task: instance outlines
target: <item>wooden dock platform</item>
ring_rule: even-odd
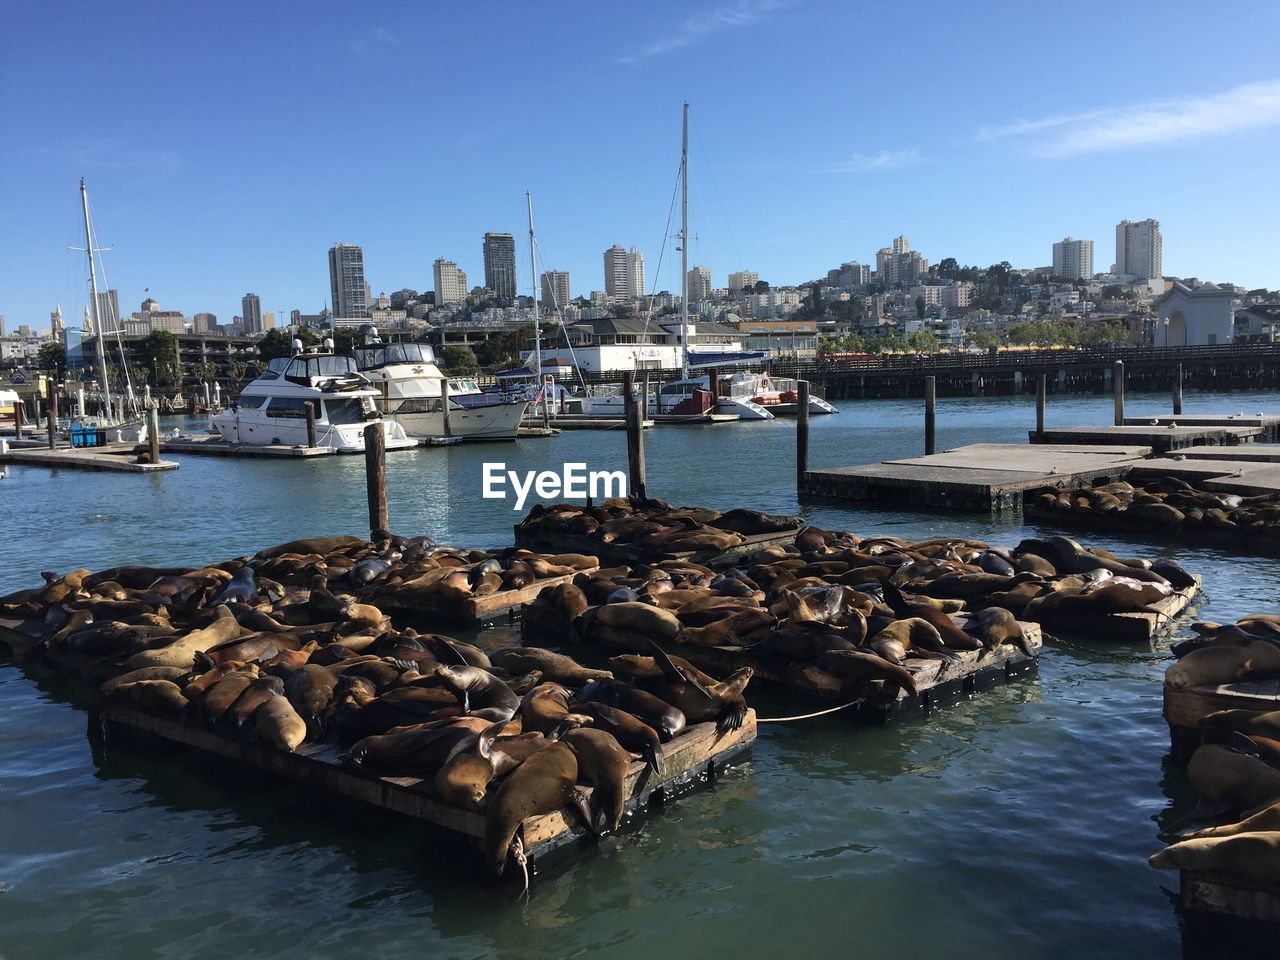
[[[1201,579],[1197,574],[1195,586],[1185,588],[1149,605],[1159,613],[1129,612],[1092,616],[1082,616],[1077,613],[1054,614],[1051,610],[1039,621],[1048,631],[1070,637],[1139,642],[1149,642],[1157,636],[1170,629],[1175,619],[1186,611],[1200,590]]]
[[[1223,426],[1228,427],[1259,427],[1262,431],[1260,438],[1262,442],[1273,443],[1280,439],[1280,415],[1269,415],[1261,413],[1252,414],[1238,413],[1196,413],[1176,415],[1172,414],[1143,417],[1126,417],[1123,423],[1127,426],[1167,427],[1174,424],[1187,427]]]
[[[1219,914],[1241,919],[1280,923],[1280,886],[1255,884],[1227,874],[1213,872],[1182,870],[1180,874],[1180,897],[1183,908],[1189,912]]]
[[[1050,486],[1058,488],[1104,484],[1123,477],[1134,464],[1152,452],[1150,447],[1139,444],[1120,446],[1065,442],[1050,447],[984,443],[959,447],[940,454],[858,466],[826,468],[806,472],[801,493],[809,497],[865,501],[906,501],[930,506],[973,511],[1020,510],[1025,491]]]
[[[1164,453],[1192,446],[1213,445],[1226,446],[1252,442],[1262,437],[1264,432],[1262,426],[1180,425],[1168,425],[1082,426],[1059,428],[1047,428],[1042,432],[1028,431],[1031,444],[1042,444],[1139,445],[1148,446],[1156,453]]]
[[[1042,632],[1038,624],[1022,623],[1024,634],[1036,657],[1028,657],[1015,647],[1005,645],[997,653],[979,657],[980,651],[956,651],[956,662],[909,658],[903,663],[913,674],[919,695],[913,696],[902,690],[879,697],[873,696],[848,711],[854,721],[861,723],[881,723],[910,717],[955,704],[976,692],[1034,675],[1037,670],[1037,657],[1043,646]],[[789,688],[793,692],[826,700],[847,700],[844,680],[812,664],[765,656],[744,648],[667,643],[664,650],[715,676],[724,677],[745,666],[751,666],[757,679]],[[603,645],[619,652],[644,653],[604,638]],[[873,681],[878,691],[884,693],[883,681]]]
[[[155,464],[138,462],[138,444],[129,442],[90,448],[58,447],[52,450],[47,447],[10,447],[6,453],[0,455],[0,462],[29,466],[38,466],[59,469],[74,469],[140,473],[160,472],[178,469],[179,464],[173,461],[163,460]]]
[[[331,743],[305,743],[292,754],[263,744],[244,742],[216,731],[141,712],[125,706],[107,705],[89,726],[102,729],[108,738],[139,733],[274,774],[299,787],[353,800],[411,818],[478,851],[484,838],[484,814],[444,804],[436,795],[433,780],[410,777],[378,777],[349,770],[342,765],[342,751]],[[641,816],[667,800],[715,780],[729,766],[746,758],[756,737],[756,715],[750,709],[740,729],[719,733],[714,722],[691,725],[664,746],[665,772],[661,780],[641,777],[646,769],[644,762],[633,762],[626,778],[630,796],[626,807],[632,816]],[[527,819],[523,825],[523,839],[531,873],[541,871],[591,837],[579,818],[567,809]]]
[[[633,544],[606,544],[585,535],[564,534],[551,538],[534,535],[517,525],[515,529],[516,546],[539,552],[555,553],[579,553],[598,557],[602,565],[621,565],[636,566],[671,559],[685,560],[716,568],[728,567],[755,556],[768,547],[793,543],[799,528],[776,533],[748,535],[741,543],[722,551],[656,553]]]
[[[1164,685],[1163,714],[1170,727],[1171,742],[1177,752],[1192,750],[1200,744],[1204,717],[1221,710],[1240,709],[1262,712],[1280,710],[1280,678],[1241,681],[1225,684],[1210,684],[1178,689]]]
[[[625,431],[626,427],[625,419],[618,417],[597,417],[580,414],[563,414],[551,416],[550,425],[554,428],[562,430],[614,430]],[[644,429],[651,429],[654,425],[654,419],[644,419],[641,424]]]

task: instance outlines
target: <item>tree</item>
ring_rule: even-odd
[[[66,354],[65,347],[61,342],[49,341],[40,346],[37,359],[38,369],[60,376],[65,367],[66,361]]]
[[[762,294],[767,292],[770,288],[769,282],[762,280],[758,280],[754,285],[754,292],[757,294]]]
[[[923,320],[926,315],[927,306],[923,295],[918,295],[915,299],[915,308],[918,319]]]
[[[940,349],[941,344],[937,336],[926,328],[922,326],[907,337],[907,345],[917,351],[924,353],[934,353]]]
[[[173,386],[180,383],[181,375],[177,341],[173,334],[164,330],[153,330],[142,341],[138,349],[138,354],[142,368],[148,371],[155,386]]]
[[[470,348],[456,345],[444,347],[440,355],[441,364],[446,372],[453,373],[465,373],[473,371],[477,368],[478,362],[475,354]]]
[[[1000,346],[1000,336],[993,331],[984,329],[977,329],[968,332],[968,340],[970,345],[984,349],[989,349]]]
[[[231,378],[237,382],[243,379],[248,369],[248,365],[244,360],[236,359],[229,362],[228,369]]]
[[[937,265],[936,272],[939,277],[945,279],[958,279],[960,272],[960,267],[956,259],[952,257],[948,257],[942,259]]]
[[[304,346],[310,346],[319,342],[320,338],[311,329],[304,327],[299,327],[296,333],[291,334],[288,329],[279,328],[270,330],[258,341],[257,346],[259,357],[264,364],[275,358],[293,356],[292,340],[296,339],[301,340]]]

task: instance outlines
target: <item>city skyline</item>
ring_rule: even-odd
[[[579,97],[563,119],[513,117],[445,137],[406,128],[400,117],[427,88],[413,56],[431,18],[411,7],[387,8],[374,23],[348,24],[319,10],[304,22],[271,8],[238,18],[225,11],[84,6],[81,31],[57,37],[42,29],[36,7],[17,7],[8,25],[14,41],[0,75],[12,86],[38,75],[29,95],[9,104],[10,129],[23,131],[0,147],[6,183],[6,219],[23,227],[0,236],[0,308],[11,324],[44,322],[55,304],[76,319],[88,298],[82,254],[71,253],[79,218],[76,179],[86,175],[111,285],[131,304],[148,288],[164,303],[230,318],[246,288],[260,292],[263,312],[319,311],[329,292],[318,256],[337,237],[363,247],[371,292],[432,288],[431,263],[442,253],[476,279],[484,274],[477,241],[486,231],[514,234],[518,295],[531,294],[523,191],[533,192],[541,253],[536,271],[563,270],[580,279],[575,296],[597,288],[601,250],[616,242],[645,251],[650,289],[679,290],[679,256],[664,233],[678,156],[680,101],[691,100],[690,264],[707,264],[718,288],[732,271],[752,271],[776,286],[813,280],[838,263],[872,261],[886,239],[904,234],[933,261],[1044,266],[1051,244],[1067,236],[1094,241],[1099,271],[1110,265],[1114,227],[1123,220],[1158,219],[1166,239],[1164,274],[1280,288],[1266,242],[1280,203],[1268,190],[1267,159],[1280,141],[1280,82],[1259,69],[1262,38],[1276,34],[1280,10],[1233,10],[1232,29],[1197,37],[1201,52],[1176,73],[1145,70],[1132,45],[1153,17],[1176,19],[1199,9],[1187,4],[1136,4],[1100,17],[1053,21],[1012,6],[982,15],[925,3],[910,26],[886,12],[799,1],[654,6],[634,13],[618,36],[605,12],[580,4],[553,16],[513,6],[504,15],[512,27],[480,53],[480,13],[457,11],[451,42],[432,45],[432,55],[461,116],[482,116],[520,70],[530,100]],[[150,72],[111,70],[116,51],[145,47],[170,50],[190,67],[159,84]],[[587,55],[600,89],[578,90],[579,65],[521,54],[566,29]],[[889,38],[913,27],[914,60],[903,70],[889,43],[861,46],[857,64],[837,70],[850,35],[877,33]],[[317,132],[334,99],[362,117],[363,137],[333,145]],[[260,98],[261,80],[221,69],[229,48],[279,65],[269,78],[279,104]],[[1074,51],[1086,43],[1108,67],[1065,87],[1054,79],[1076,68]],[[623,131],[605,108],[627,103],[626,147],[606,165],[591,159]],[[92,76],[99,107],[87,115],[76,90]],[[889,71],[904,97],[876,97],[876,82]],[[306,50],[333,49],[346,69],[313,62]],[[980,63],[971,52],[978,39],[1000,54]],[[765,62],[775,68],[747,77],[742,67]],[[933,108],[921,113],[900,107],[912,98]],[[779,137],[786,129],[813,131],[808,138]],[[246,138],[262,150],[228,150]],[[474,66],[513,60],[489,73]]]

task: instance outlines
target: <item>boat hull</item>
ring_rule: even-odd
[[[399,422],[410,437],[437,438],[448,435],[468,441],[502,442],[515,440],[528,403],[524,401],[473,407],[451,407],[448,434],[445,430],[443,414],[439,411],[390,414]]]
[[[258,446],[306,446],[308,438],[305,420],[290,418],[269,418],[255,411],[248,412],[233,409],[223,411],[210,418],[211,427],[228,443]],[[316,446],[328,448],[340,453],[360,453],[365,450],[363,429],[369,424],[348,424],[334,425],[322,422],[316,422]],[[417,446],[417,441],[410,438],[402,426],[394,421],[382,420],[384,440],[387,449],[402,449]]]

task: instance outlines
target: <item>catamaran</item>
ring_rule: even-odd
[[[355,453],[364,451],[364,429],[372,423],[381,423],[386,450],[417,446],[398,422],[382,418],[378,409],[383,394],[357,371],[355,359],[333,354],[333,341],[325,340],[321,350],[304,351],[300,340],[293,340],[294,356],[271,359],[266,370],[247,385],[231,406],[210,417],[211,426],[226,441],[237,444],[303,446],[309,442],[306,403],[312,403],[317,446],[328,447],[339,453]]]

